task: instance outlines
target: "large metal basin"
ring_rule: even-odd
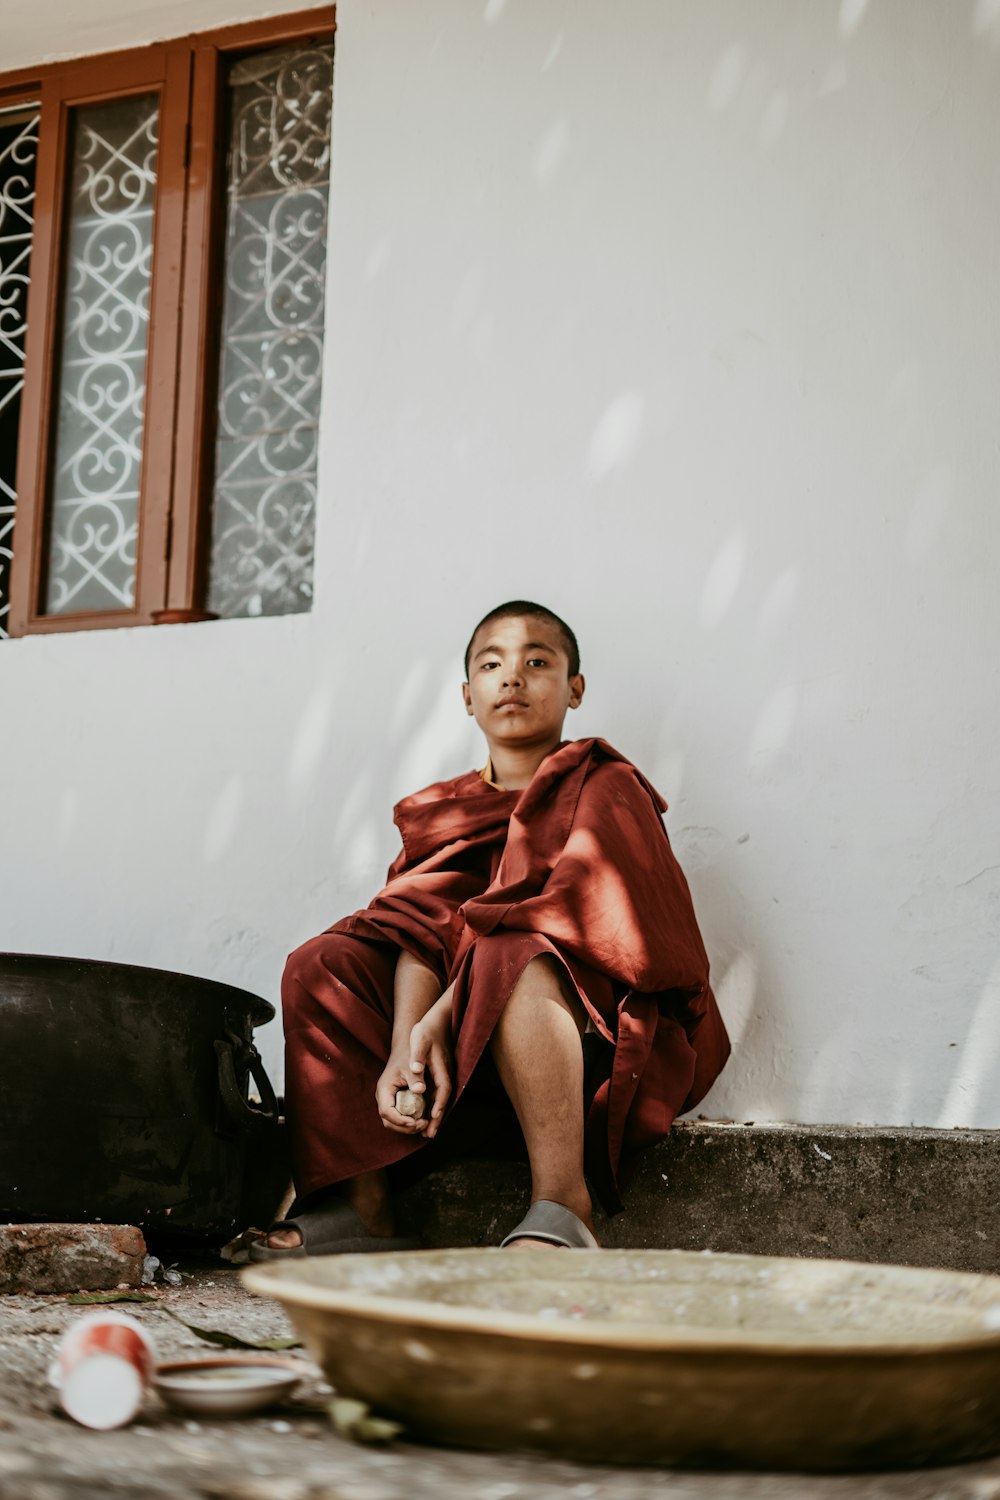
[[[578,1459],[616,1463],[810,1470],[906,1467],[971,1459],[1000,1451],[1000,1277],[842,1262],[663,1251],[556,1251],[539,1249],[435,1251],[398,1255],[343,1256],[269,1263],[242,1273],[251,1290],[280,1300],[333,1385],[401,1420],[412,1434],[432,1441],[483,1448],[531,1448]]]
[[[0,953],[0,1221],[124,1222],[140,1225],[149,1236],[194,1241],[229,1236],[244,1213],[255,1155],[270,1163],[278,1127],[275,1100],[252,1043],[253,1028],[275,1015],[270,1003],[241,989],[205,979],[131,965],[59,957]],[[252,1072],[266,1106],[262,1112],[247,1107],[248,1082]]]

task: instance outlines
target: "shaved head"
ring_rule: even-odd
[[[525,600],[513,600],[497,606],[481,619],[472,634],[465,655],[465,673],[468,680],[472,649],[477,636],[485,627],[501,620],[524,617],[535,619],[545,622],[557,635],[559,644],[568,657],[570,677],[577,676],[580,671],[580,659],[578,643],[573,631],[559,616],[544,606]]]

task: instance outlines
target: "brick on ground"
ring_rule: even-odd
[[[25,1292],[40,1294],[113,1289],[124,1284],[132,1288],[140,1285],[146,1248],[142,1233],[137,1227],[124,1225],[43,1223],[0,1225],[0,1293]]]

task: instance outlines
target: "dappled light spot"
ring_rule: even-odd
[[[838,31],[843,38],[848,39],[852,37],[860,25],[868,9],[870,0],[842,0],[838,16]]]
[[[390,735],[395,741],[408,732],[411,720],[419,719],[426,708],[425,694],[430,674],[430,666],[426,658],[419,658],[411,663],[397,694],[390,725]]]
[[[905,544],[906,556],[911,563],[918,563],[927,559],[934,550],[941,536],[953,499],[954,483],[951,470],[943,465],[937,467],[925,477],[913,502],[907,522]]]
[[[506,8],[507,4],[507,0],[486,0],[483,15],[484,22],[489,25],[495,24],[499,20]]]
[[[789,116],[789,100],[786,93],[779,90],[772,95],[763,113],[760,129],[760,138],[763,145],[769,146],[777,142],[784,131]]]
[[[438,675],[428,674],[415,701],[419,713],[398,765],[395,782],[400,791],[422,787],[443,776],[455,774],[455,766],[471,769],[475,764],[483,765],[484,755],[474,721],[465,714],[460,705],[460,665],[458,670],[451,663]]]
[[[799,569],[794,565],[783,571],[770,585],[759,611],[756,629],[756,641],[758,646],[767,647],[778,641],[790,625],[800,588]]]
[[[974,34],[979,37],[986,37],[993,47],[1000,47],[1000,0],[976,0],[973,11],[972,24]]]
[[[746,557],[746,539],[742,532],[737,531],[732,534],[722,546],[708,569],[702,593],[701,608],[702,623],[707,628],[713,628],[720,624],[731,608],[744,572]]]
[[[212,809],[206,824],[203,845],[204,858],[208,862],[217,861],[226,853],[237,831],[244,799],[244,785],[242,775],[234,773],[223,788]]]
[[[564,33],[560,31],[553,39],[548,49],[541,65],[541,72],[547,72],[554,64],[561,52],[564,42]]]
[[[57,826],[59,835],[64,842],[69,839],[75,828],[79,818],[80,800],[79,790],[74,787],[64,787],[61,792],[59,800],[57,819]]]
[[[535,179],[541,186],[549,182],[558,169],[568,152],[570,139],[569,127],[565,119],[559,119],[544,133],[536,152],[533,167]]]
[[[373,779],[370,768],[364,768],[346,789],[332,833],[332,846],[337,848],[346,842],[358,828],[361,819],[368,815],[366,810],[371,804]]]
[[[831,62],[820,84],[819,93],[821,97],[831,95],[841,91],[845,88],[848,80],[848,72],[846,62],[843,57],[838,57]]]
[[[908,361],[895,372],[886,389],[885,399],[887,411],[892,415],[898,418],[909,416],[914,407],[919,393],[920,373],[918,365],[913,361]]]
[[[471,330],[469,343],[472,354],[481,364],[486,362],[491,352],[493,346],[495,326],[493,318],[489,315],[484,313],[476,319]]]
[[[740,44],[734,44],[723,55],[716,64],[710,79],[708,93],[708,104],[713,111],[722,111],[733,101],[742,85],[746,71],[746,52]]]
[[[372,247],[365,261],[363,272],[363,277],[366,282],[370,282],[377,278],[387,267],[391,260],[392,241],[389,235],[384,235]]]
[[[783,750],[788,743],[796,717],[798,702],[798,692],[793,682],[786,682],[775,688],[765,701],[754,723],[749,740],[748,760],[751,767]]]
[[[615,469],[623,466],[631,459],[637,447],[644,417],[644,398],[637,392],[623,392],[611,401],[594,428],[589,444],[586,464],[589,477],[597,483]]]
[[[466,327],[470,324],[482,304],[486,283],[486,269],[480,262],[470,266],[461,277],[455,293],[453,305],[453,324],[458,328]]]
[[[301,789],[317,769],[326,749],[332,713],[332,691],[328,685],[315,688],[308,701],[293,735],[288,772],[288,784],[291,790]]]
[[[664,798],[672,805],[682,800],[682,791],[686,762],[685,753],[679,749],[658,756],[653,769],[653,783]]]
[[[752,951],[739,951],[720,977],[717,970],[713,968],[713,983],[717,999],[724,1016],[732,1043],[736,1047],[746,1034],[753,1014],[757,992],[758,972],[756,956]]]
[[[997,1101],[996,1080],[1000,1066],[1000,959],[997,959],[987,977],[959,1052],[949,1052],[948,1059],[955,1058],[953,1074],[938,1117],[938,1124],[943,1127],[996,1128],[1000,1125],[1000,1112]]]
[[[351,559],[351,571],[356,574],[362,573],[366,570],[373,539],[373,526],[370,512],[368,517],[359,524]]]
[[[380,857],[384,853],[379,834],[369,820],[357,826],[348,843],[346,853],[346,868],[350,870],[367,870],[379,867]]]

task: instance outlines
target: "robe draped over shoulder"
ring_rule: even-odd
[[[561,962],[607,1052],[606,1066],[589,1100],[586,1128],[587,1172],[606,1209],[620,1208],[618,1176],[623,1156],[664,1136],[677,1115],[702,1099],[727,1059],[730,1044],[709,983],[709,966],[686,880],[674,856],[662,818],[667,804],[634,766],[602,739],[563,743],[544,760],[527,788],[517,792],[496,790],[472,772],[428,788],[400,802],[394,812],[403,847],[370,907],[333,925],[332,936],[408,951],[433,970],[443,988],[454,980],[455,1092],[450,1110],[460,1100],[518,977],[530,959],[545,952]],[[370,1098],[374,1149],[332,1151],[319,1166],[314,1142],[302,1173],[315,1188],[373,1166],[399,1160],[423,1143],[384,1132]],[[301,1113],[315,1094],[315,1066],[302,1075],[293,1057],[297,1025],[286,1015],[290,1083]],[[352,1119],[331,1120],[330,1139],[367,1129],[355,1108]],[[391,1029],[391,989],[383,1004],[384,1066]],[[347,1061],[372,1095],[376,1076]],[[290,989],[300,992],[305,976],[285,974]],[[353,1168],[330,1177],[341,1157]],[[306,1050],[315,1064],[316,1039]]]

